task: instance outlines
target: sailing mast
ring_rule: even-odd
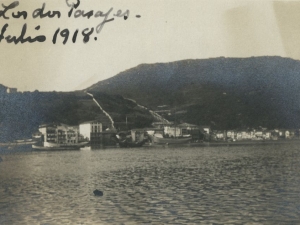
[[[175,133],[175,139],[176,137],[176,106],[175,104],[175,109],[174,116],[175,114],[174,122],[175,130],[174,135]]]

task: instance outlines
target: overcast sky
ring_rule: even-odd
[[[0,66],[1,70],[0,79],[0,84],[11,87],[15,87],[22,91],[33,91],[37,89],[41,91],[68,91],[85,88],[99,81],[114,76],[120,72],[143,63],[170,62],[185,59],[195,59],[210,58],[222,56],[229,57],[244,57],[274,55],[296,59],[300,59],[300,2],[294,1],[273,1],[210,0],[206,1],[198,0],[82,0],[78,9],[86,11],[90,10],[107,12],[113,6],[113,12],[107,17],[115,20],[105,24],[101,32],[92,34],[89,42],[84,44],[81,32],[86,27],[96,27],[104,18],[68,18],[67,13],[70,9],[64,0],[22,0],[18,7],[5,14],[10,17],[12,12],[27,10],[28,16],[27,20],[10,18],[6,20],[0,17],[0,30],[6,22],[9,26],[4,36],[11,35],[20,35],[23,24],[27,22],[27,34],[33,37],[44,34],[47,39],[42,43],[7,44],[3,39],[0,44]],[[47,3],[45,10],[59,10],[62,14],[60,19],[54,18],[32,19],[32,12],[37,8],[41,7],[43,2]],[[56,45],[52,44],[52,38],[57,28],[69,28],[70,36],[66,45],[62,44],[63,38],[58,36]],[[120,8],[123,12],[128,9],[130,13],[127,20],[113,16]],[[75,45],[71,40],[75,29],[80,29]],[[4,0],[4,5],[9,5],[12,1]],[[40,30],[33,29],[40,24]],[[137,19],[136,15],[142,16]]]

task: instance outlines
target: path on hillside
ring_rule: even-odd
[[[100,110],[108,117],[111,122],[112,128],[115,129],[114,124],[114,122],[112,118],[101,106],[94,97],[93,94],[86,92],[87,94],[88,95],[92,97],[94,102],[98,105],[96,106],[99,106]]]
[[[135,100],[127,98],[124,98],[124,99],[134,102],[137,106],[150,112],[151,115],[159,121],[167,124],[170,123],[167,119],[163,118],[162,116],[157,113],[153,111],[148,109],[148,108],[137,103]]]

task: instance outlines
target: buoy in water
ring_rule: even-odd
[[[97,189],[93,191],[94,195],[97,196],[103,196],[103,192]]]

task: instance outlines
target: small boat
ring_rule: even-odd
[[[132,130],[128,132],[121,132],[116,135],[116,140],[119,145],[119,147],[124,148],[130,148],[141,147],[148,141],[148,137],[146,137],[144,136],[144,132],[137,134],[136,130]]]
[[[41,145],[32,145],[32,149],[39,150],[78,150],[82,147],[86,146],[88,143],[89,142],[85,142],[70,144],[60,144],[48,142],[42,142]]]
[[[124,141],[119,141],[119,146],[122,148],[131,148],[138,147],[142,147],[147,140],[140,141],[134,142],[130,142],[126,140],[122,140]]]
[[[33,141],[23,140],[25,141],[17,140],[19,141],[8,142],[0,143],[0,147],[7,147],[18,146],[22,146],[36,144],[37,141],[31,140]]]
[[[164,145],[173,144],[182,144],[190,142],[192,139],[192,137],[191,136],[183,137],[179,137],[173,138],[167,137],[169,138],[164,137],[161,135],[160,135],[155,134],[150,136],[153,143],[156,144],[166,144]]]

